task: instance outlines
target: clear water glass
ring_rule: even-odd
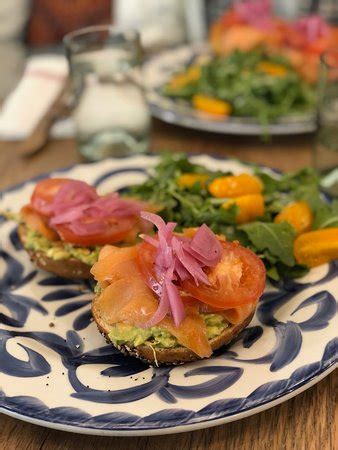
[[[132,30],[126,31],[118,30],[111,26],[104,25],[85,28],[71,33],[65,36],[64,43],[69,64],[74,96],[73,117],[76,129],[76,135],[80,153],[86,159],[91,161],[103,159],[109,157],[120,157],[143,153],[147,151],[150,125],[150,116],[142,84],[141,70],[142,54],[138,33]]]
[[[322,176],[322,188],[334,197],[338,197],[338,50],[330,50],[322,54],[321,61],[321,66],[319,83],[318,126],[317,134],[315,139],[314,156],[314,166],[318,169]]]

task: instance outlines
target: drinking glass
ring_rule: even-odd
[[[323,53],[321,59],[320,80],[319,78],[318,131],[315,139],[314,156],[314,165],[320,172],[323,178],[321,184],[324,190],[333,196],[338,197],[338,50],[329,50]]]
[[[147,151],[150,122],[150,116],[142,85],[141,70],[142,50],[140,44],[138,33],[132,30],[123,31],[107,25],[84,28],[73,32],[64,37],[64,43],[69,64],[74,96],[74,106],[73,115],[80,154],[87,160],[99,160],[110,156],[118,157],[141,153]]]

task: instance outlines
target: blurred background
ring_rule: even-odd
[[[144,43],[148,49],[168,46],[179,43],[203,40],[207,35],[208,29],[233,3],[229,0],[101,0],[95,2],[89,0],[25,0],[1,0],[0,5],[0,53],[1,57],[0,82],[0,98],[4,99],[8,92],[13,89],[22,74],[27,56],[48,52],[63,53],[62,39],[65,34],[80,28],[93,25],[113,23],[121,26],[142,28]],[[275,12],[285,18],[294,18],[311,13],[316,12],[332,23],[338,23],[338,2],[334,0],[273,0],[273,7]]]

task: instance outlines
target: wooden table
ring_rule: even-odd
[[[275,408],[242,420],[214,428],[186,433],[165,436],[132,438],[102,437],[79,435],[43,428],[0,415],[0,449],[12,450],[91,449],[95,447],[100,449],[147,450],[169,449],[186,450],[216,450],[221,449],[234,450],[280,450],[284,449],[309,450],[334,450],[335,373],[331,375],[307,391]],[[295,170],[311,163],[311,137],[307,136],[275,138],[270,143],[264,144],[257,139],[233,137],[197,132],[171,126],[154,121],[151,150],[168,149],[179,151],[217,153],[226,156],[231,156],[244,160],[269,165],[282,170]],[[74,141],[51,141],[45,151],[29,159],[22,159],[15,152],[16,143],[0,143],[0,189],[46,171],[59,168],[78,162],[79,158]]]

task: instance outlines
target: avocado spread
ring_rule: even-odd
[[[46,254],[46,256],[55,260],[66,260],[71,258],[75,258],[88,265],[92,265],[97,261],[100,247],[85,247],[77,246],[61,241],[51,241],[47,239],[39,233],[28,228],[24,244],[26,249],[42,252]]]
[[[141,345],[148,345],[156,347],[169,348],[178,347],[179,343],[175,337],[167,331],[157,326],[152,327],[148,329],[139,328],[134,326],[122,323],[114,325],[108,336],[115,345],[128,344],[133,347]],[[228,323],[221,314],[201,314],[201,317],[205,320],[207,331],[207,335],[209,340],[221,334],[224,329],[228,327]]]

